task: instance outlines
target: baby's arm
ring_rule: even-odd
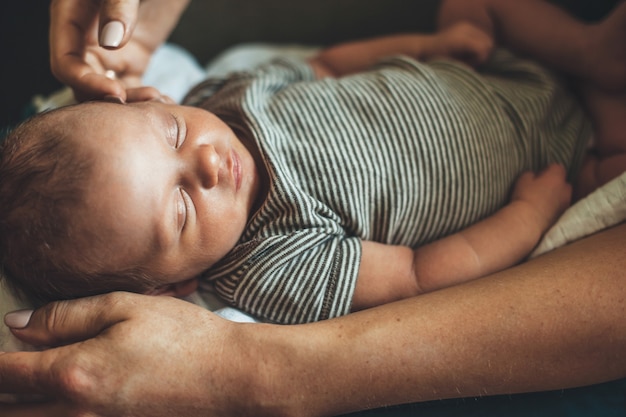
[[[436,57],[443,56],[458,59],[473,65],[483,62],[489,55],[493,46],[492,38],[471,23],[463,22],[434,34],[401,34],[341,44],[322,51],[310,61],[319,78],[326,76],[337,77],[354,73],[364,70],[370,67],[382,58],[395,55],[407,55],[419,60],[425,60]]]
[[[537,244],[543,234],[569,205],[572,190],[565,180],[565,169],[559,165],[553,165],[539,174],[525,173],[519,178],[515,186],[510,203],[491,216],[459,232],[413,250],[403,247],[364,242],[361,265],[353,302],[353,311],[443,288],[487,275],[517,264],[525,258]]]

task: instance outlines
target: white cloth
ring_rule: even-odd
[[[544,236],[540,243],[529,257],[533,258],[584,237],[626,221],[626,171],[619,176],[570,207]]]

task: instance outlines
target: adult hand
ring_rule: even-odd
[[[189,0],[102,0],[94,1],[72,0],[52,0],[50,8],[50,55],[52,72],[59,80],[72,88],[78,100],[100,99],[106,96],[114,96],[124,100],[128,99],[126,89],[140,87],[141,78],[154,51],[168,36]],[[156,94],[143,92],[141,97]]]
[[[169,297],[154,297],[125,293],[115,293],[102,296],[51,304],[34,312],[25,328],[11,328],[16,337],[36,346],[62,346],[38,352],[0,353],[0,393],[39,394],[48,397],[48,401],[32,404],[0,405],[0,415],[5,417],[24,416],[73,416],[77,415],[102,416],[151,416],[239,415],[237,410],[229,410],[225,402],[231,397],[223,391],[229,385],[217,368],[224,369],[236,377],[241,356],[236,355],[238,343],[233,334],[234,325],[195,305]],[[14,316],[6,321],[16,327]]]

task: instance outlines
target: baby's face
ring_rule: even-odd
[[[118,266],[129,266],[136,262],[148,271],[167,278],[165,284],[196,277],[228,253],[240,238],[259,192],[259,177],[251,151],[239,140],[231,129],[214,115],[201,109],[150,102],[123,105],[107,103],[94,103],[87,105],[68,122],[73,136],[95,158],[94,173],[86,199],[86,212],[82,213],[84,224],[102,236],[102,259]]]

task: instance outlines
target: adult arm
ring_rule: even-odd
[[[141,87],[141,78],[152,54],[172,31],[189,0],[107,0],[93,1],[71,0],[52,0],[50,7],[50,55],[52,72],[62,82],[71,87],[79,100],[98,99],[108,95],[130,100],[137,99],[148,99],[159,94],[153,90],[131,90],[127,98],[127,89]]]
[[[565,179],[566,173],[562,166],[554,164],[537,174],[526,172],[518,178],[512,194],[511,202],[490,216],[458,232],[412,250],[407,247],[387,245],[363,241],[361,263],[352,307],[354,311],[437,290],[484,276],[512,266],[526,258],[539,242],[542,236],[570,204],[572,189]]]
[[[588,81],[604,89],[625,88],[623,66],[597,65],[606,60],[606,56],[621,53],[620,49],[611,49],[613,43],[602,25],[586,23],[577,19],[556,5],[544,0],[443,0],[439,12],[438,25],[440,30],[457,25],[461,22],[469,22],[477,26],[494,38],[497,45],[503,45],[523,55],[529,56],[545,65],[574,76],[578,79]],[[621,24],[619,17],[608,25]]]
[[[324,323],[308,325],[295,335],[282,328],[284,340],[291,336],[290,369],[283,380],[292,382],[301,372],[309,382],[304,387],[296,386],[293,398],[303,398],[308,403],[297,406],[317,411],[311,415],[330,415],[360,408],[452,397],[487,395],[557,389],[601,382],[626,376],[626,328],[622,325],[626,309],[626,238],[626,225],[622,225],[534,260],[482,279],[422,296],[357,313]]]
[[[490,53],[493,45],[492,39],[482,30],[471,24],[465,22],[448,27],[437,34],[399,34],[340,44],[323,50],[310,61],[318,76],[338,77],[359,72],[369,68],[382,58],[395,55],[407,55],[422,61],[437,57],[449,57],[461,60],[473,65],[477,65],[486,60]]]
[[[626,223],[523,264],[476,281],[323,322],[293,326],[230,323],[182,301],[121,293],[55,304],[37,311],[26,328],[13,330],[20,339],[40,344],[77,343],[43,352],[0,354],[0,392],[36,392],[50,395],[54,400],[43,404],[2,406],[0,413],[5,417],[78,415],[80,411],[95,416],[265,416],[326,416],[385,405],[456,397],[537,391],[593,384],[626,376],[626,329],[623,325],[626,294]]]

